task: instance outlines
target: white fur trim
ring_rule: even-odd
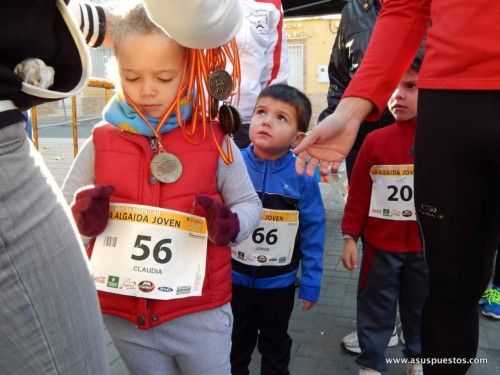
[[[22,91],[27,94],[38,97],[50,99],[60,99],[71,96],[74,96],[85,88],[90,76],[90,57],[89,52],[79,28],[74,23],[63,0],[57,0],[56,3],[59,10],[72,36],[79,53],[82,66],[82,75],[78,84],[69,92],[62,92],[43,89],[23,82],[22,87]],[[56,70],[55,75],[59,74]]]

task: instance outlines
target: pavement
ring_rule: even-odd
[[[341,257],[343,242],[339,230],[343,206],[343,198],[336,188],[327,183],[320,183],[321,190],[326,209],[327,219],[327,234],[324,258],[324,272],[319,302],[310,312],[303,312],[297,300],[289,325],[289,332],[293,340],[291,361],[289,369],[292,375],[333,375],[358,374],[354,356],[347,353],[339,346],[341,338],[354,330],[354,325],[356,306],[356,293],[358,273],[346,271],[342,266]],[[487,359],[487,363],[473,365],[467,374],[474,375],[500,375],[500,321],[488,319],[481,316],[479,347],[477,358]],[[61,185],[73,159],[72,140],[67,138],[39,138],[39,149],[57,182]],[[127,375],[128,373],[116,349],[108,335],[109,361],[112,375]],[[403,347],[401,343],[395,347],[387,348],[386,357],[401,358]],[[258,353],[254,352],[250,368],[250,374],[259,374],[260,364]],[[401,364],[390,364],[388,374],[405,375],[405,367]],[[79,139],[80,146],[85,139]]]

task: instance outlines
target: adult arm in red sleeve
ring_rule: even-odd
[[[399,81],[414,57],[422,39],[426,33],[430,20],[430,8],[431,0],[386,0],[380,13],[362,63],[347,88],[335,111],[320,122],[300,143],[294,150],[298,157],[296,163],[296,169],[298,173],[306,172],[311,176],[314,172],[315,167],[319,164],[322,172],[327,173],[330,162],[335,170],[337,169],[352,147],[361,122],[366,119],[371,121],[377,120],[385,107],[388,99],[396,87]]]
[[[349,85],[343,97],[360,97],[370,100],[375,106],[374,110],[368,115],[367,120],[377,120],[386,106],[388,100],[404,73],[410,65],[427,30],[430,20],[430,14],[431,0],[386,0],[379,15],[370,41],[362,62]]]

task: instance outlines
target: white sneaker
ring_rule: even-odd
[[[359,367],[359,375],[381,375],[381,372],[377,371],[373,369],[363,367]]]
[[[361,351],[359,344],[357,332],[355,331],[345,336],[341,341],[341,345],[346,351],[359,354]],[[395,327],[392,335],[388,344],[388,347],[392,347],[398,345],[399,341],[396,327]]]
[[[406,371],[407,375],[423,375],[423,369],[422,364],[413,364],[407,363],[406,366]]]

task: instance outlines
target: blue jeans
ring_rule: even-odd
[[[99,310],[94,284],[90,276],[85,254],[74,225],[71,220],[69,210],[57,186],[38,153],[28,141],[23,122],[0,128],[0,357],[0,373],[90,375],[105,375],[109,373],[103,323]]]

